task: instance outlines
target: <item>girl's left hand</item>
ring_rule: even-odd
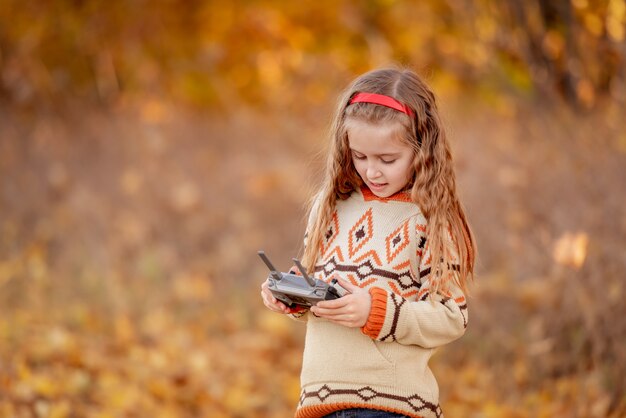
[[[337,299],[318,302],[316,306],[311,307],[311,312],[317,316],[347,327],[360,327],[364,326],[368,319],[371,307],[371,297],[368,290],[359,287],[343,279],[338,279],[338,284],[349,292],[342,297]]]

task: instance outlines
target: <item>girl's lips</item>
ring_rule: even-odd
[[[377,183],[369,182],[369,186],[376,189],[380,189],[386,186],[386,183]]]

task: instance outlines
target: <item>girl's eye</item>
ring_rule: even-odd
[[[385,164],[391,164],[395,162],[396,161],[395,159],[391,160],[385,160],[381,159],[381,161]]]
[[[366,157],[362,155],[359,155],[353,154],[353,157],[358,160],[364,160]]]

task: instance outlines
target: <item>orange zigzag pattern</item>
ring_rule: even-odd
[[[378,266],[379,266],[383,265],[376,251],[372,250],[371,250],[359,257],[354,260],[355,263],[358,263],[364,260],[370,256],[372,257]]]
[[[399,295],[403,297],[404,298],[408,298],[418,293],[417,289],[412,290],[408,292],[404,293],[399,289],[393,281],[388,281],[388,283],[391,289],[394,293]]]

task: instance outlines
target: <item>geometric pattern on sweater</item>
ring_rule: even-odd
[[[323,264],[316,265],[315,270],[316,273],[321,273],[321,276],[315,275],[325,281],[330,281],[334,274],[338,272],[349,273],[356,277],[357,281],[356,285],[363,287],[367,286],[368,279],[374,277],[383,278],[389,281],[389,286],[397,293],[402,294],[408,290],[411,290],[410,295],[417,293],[421,285],[413,276],[411,270],[410,263],[405,263],[397,265],[398,268],[391,271],[380,267],[379,257],[376,252],[372,250],[361,257],[355,260],[355,263],[346,262],[336,256],[341,254],[340,248],[336,247],[331,255],[327,258]]]
[[[398,254],[408,245],[410,241],[409,230],[409,221],[407,220],[399,227],[389,235],[385,238],[386,248],[386,254],[387,262],[391,263]]]
[[[360,218],[349,231],[349,242],[348,240],[349,257],[353,257],[373,236],[373,232],[372,209],[370,208]]]
[[[331,384],[326,384],[314,391],[302,390],[298,406],[302,407],[308,398],[316,398],[322,405],[328,400],[332,402],[334,397],[340,397],[351,396],[365,403],[366,408],[369,402],[373,400],[388,399],[404,404],[404,408],[416,414],[421,414],[417,417],[422,417],[425,412],[430,416],[438,418],[442,417],[443,415],[440,405],[432,403],[426,400],[418,394],[414,394],[405,397],[375,389],[369,386],[365,386],[357,389],[347,388],[333,388]],[[306,416],[304,409],[299,416]],[[357,404],[355,407],[363,407],[364,405]],[[406,411],[399,412],[406,414]]]
[[[380,248],[370,244],[374,234],[374,220],[373,207],[367,207],[349,227],[347,237],[347,260],[342,251],[341,242],[333,246],[342,229],[337,210],[333,213],[329,227],[320,246],[320,258],[315,267],[316,277],[327,282],[331,281],[335,274],[340,274],[354,284],[365,288],[381,279],[385,280],[388,287],[393,293],[412,300],[426,300],[429,295],[426,289],[422,289],[422,284],[428,280],[430,273],[431,255],[427,249],[426,222],[415,222],[412,232],[410,219],[406,219],[383,239],[384,247]],[[361,192],[364,202],[381,201],[386,203],[392,201],[411,202],[408,194],[400,193],[394,197],[382,199],[375,196],[366,188],[362,188]],[[405,250],[412,240],[417,240],[413,247],[416,260],[420,260],[418,268],[411,265],[411,261],[406,259],[393,263],[400,254],[406,257]],[[453,265],[452,270],[458,270],[458,265]],[[382,250],[382,255],[377,249]]]
[[[384,245],[382,254],[369,244],[374,235],[374,229],[373,208],[369,207],[361,213],[352,225],[348,225],[347,244],[347,257],[349,261],[345,260],[340,245],[333,246],[343,227],[340,223],[337,210],[333,213],[328,230],[322,240],[320,247],[320,261],[324,262],[315,266],[316,277],[327,282],[331,281],[335,274],[341,273],[354,284],[365,288],[379,279],[386,280],[389,287],[392,291],[406,298],[411,298],[419,292],[421,286],[410,260],[406,258],[395,263],[397,257],[401,254],[407,255],[404,251],[411,241],[413,234],[410,229],[410,220],[406,219],[382,240]],[[399,194],[395,198],[387,199],[381,199],[374,196],[368,189],[362,188],[361,192],[365,201],[369,202],[377,200],[387,202],[394,200],[411,203],[406,194]],[[385,267],[381,260],[387,261]],[[362,254],[363,249],[367,250]],[[423,246],[423,242],[418,243]]]

